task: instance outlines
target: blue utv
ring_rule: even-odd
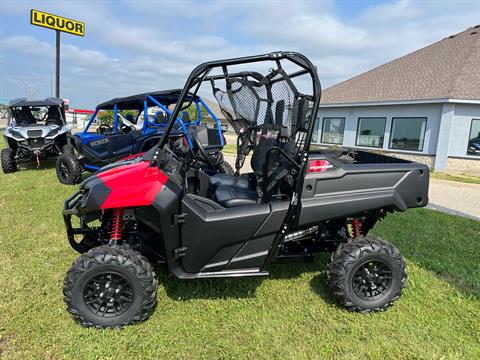
[[[94,172],[107,165],[120,160],[131,159],[148,150],[157,144],[164,131],[172,113],[168,106],[177,104],[181,90],[166,90],[112,99],[98,105],[82,133],[74,134],[68,137],[67,151],[58,158],[56,164],[56,172],[59,181],[64,184],[77,184],[81,182],[81,176],[83,171]],[[176,121],[175,129],[169,136],[177,149],[191,156],[196,168],[210,174],[220,173],[233,174],[233,168],[225,161],[221,152],[225,143],[221,122],[204,101],[198,96],[191,95],[184,101],[183,110],[193,109],[196,114],[196,119],[190,119],[189,112],[183,111]],[[113,111],[113,125],[102,123],[98,115],[105,111]],[[202,122],[202,108],[213,120],[215,125],[212,129]],[[151,115],[153,107],[155,114]]]

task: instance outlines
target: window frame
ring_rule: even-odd
[[[393,117],[392,116],[389,136],[388,149],[395,151],[401,151],[414,152],[418,153],[420,152],[424,152],[425,144],[425,139],[427,130],[428,118],[429,117],[421,116],[417,116],[419,117],[412,116],[408,117],[396,116],[398,117]],[[424,119],[425,121],[425,130],[423,136],[422,142],[422,146],[420,150],[404,149],[394,148],[392,147],[393,135],[393,131],[395,120],[396,119]]]
[[[379,149],[383,149],[384,147],[386,130],[387,120],[387,119],[388,118],[379,116],[380,117],[369,116],[371,117],[358,117],[357,122],[356,137],[355,142],[355,146],[371,148]],[[359,138],[360,122],[361,119],[383,119],[384,123],[383,132],[383,138],[382,143],[380,146],[376,146],[360,145],[358,143]]]
[[[470,137],[472,133],[474,120],[475,121],[479,121],[480,123],[480,117],[478,118],[476,118],[472,117],[470,123],[470,128],[468,134],[466,150],[466,156],[472,157],[475,158],[480,158],[480,155],[469,154],[468,151],[468,149],[471,137],[470,139]]]
[[[328,117],[322,117],[322,129],[320,139],[320,143],[326,144],[337,145],[343,145],[344,141],[345,127],[346,123],[346,119],[345,117],[337,116],[332,116]],[[328,142],[324,141],[324,139],[326,119],[341,119],[343,120],[342,137],[342,142],[340,143]]]

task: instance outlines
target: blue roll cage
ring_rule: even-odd
[[[217,117],[204,101],[200,97],[196,97],[192,100],[196,107],[197,113],[197,117],[195,120],[184,123],[178,116],[176,121],[180,126],[187,140],[189,147],[193,149],[193,144],[190,135],[188,134],[187,127],[192,126],[198,126],[201,122],[202,119],[201,106],[205,109],[215,122],[217,126],[218,135],[222,146],[224,146],[224,140],[223,140],[221,123]],[[168,121],[161,124],[155,124],[149,120],[148,111],[148,100],[152,101],[156,106],[160,107],[163,111],[158,111],[154,114],[165,112],[169,117],[172,115],[172,111],[168,109],[168,107],[164,105],[152,96],[147,94],[144,100],[143,115],[144,119],[143,126],[141,131],[146,134],[151,129],[152,132],[157,131],[150,127],[164,128],[168,125]],[[90,127],[97,115],[102,109],[96,109],[89,120],[81,135],[87,134]],[[117,104],[114,104],[114,126],[113,133],[117,135],[118,129],[118,111]],[[177,135],[179,132],[172,132],[172,135]]]

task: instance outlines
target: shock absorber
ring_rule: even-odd
[[[123,208],[113,209],[113,212],[110,237],[110,242],[116,242],[120,241],[122,237],[123,223],[123,218],[124,210]]]
[[[361,220],[357,219],[353,219],[351,223],[352,233],[352,237],[355,239],[361,236],[362,236],[362,224]]]

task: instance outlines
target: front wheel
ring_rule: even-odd
[[[17,167],[15,159],[15,154],[13,150],[9,148],[6,148],[1,150],[1,155],[0,153],[2,170],[5,174],[10,173],[12,173],[17,171]]]
[[[71,153],[63,153],[57,158],[56,165],[56,172],[58,180],[63,184],[70,185],[77,184],[81,182],[81,167],[79,162],[75,155]]]
[[[118,246],[101,246],[84,253],[73,263],[64,280],[64,300],[72,317],[83,326],[104,328],[121,327],[146,320],[152,311],[156,301],[157,279],[150,263],[139,253],[130,249]]]
[[[339,245],[327,270],[327,278],[329,287],[338,303],[344,306],[349,310],[361,312],[382,311],[390,306],[400,297],[402,289],[406,286],[407,275],[405,263],[398,249],[388,242],[378,238],[367,236]]]

